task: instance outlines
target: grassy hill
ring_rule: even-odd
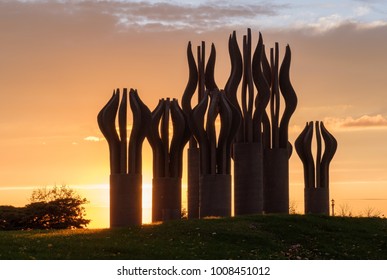
[[[100,229],[41,231],[22,231],[0,232],[0,259],[387,259],[387,219],[375,218],[360,218],[290,215],[261,215],[233,218],[194,220],[183,220],[123,229]]]

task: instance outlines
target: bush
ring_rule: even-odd
[[[82,198],[73,190],[67,186],[55,187],[48,189],[46,188],[34,190],[30,199],[31,203],[23,207],[19,208],[11,206],[0,206],[0,229],[5,230],[36,229],[62,229],[83,228],[87,226],[90,220],[84,218],[85,212],[84,204],[88,203],[87,198]]]
[[[0,206],[0,230],[19,230],[24,228],[25,226],[25,220],[26,220],[24,207],[4,206]]]

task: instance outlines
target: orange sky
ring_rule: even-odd
[[[240,43],[247,27],[252,27],[254,45],[261,30],[265,44],[270,47],[278,40],[282,56],[287,43],[292,50],[291,80],[298,96],[298,107],[290,123],[290,140],[294,141],[307,121],[325,120],[327,128],[338,139],[338,151],[331,164],[331,194],[340,198],[384,199],[387,205],[387,94],[387,21],[368,22],[351,20],[334,21],[335,25],[325,23],[321,17],[304,25],[270,26],[271,8],[280,10],[282,6],[270,7],[256,11],[263,14],[261,22],[252,16],[250,21],[237,23],[237,16],[243,15],[243,7],[230,6],[200,14],[200,6],[191,12],[178,5],[152,5],[147,2],[136,2],[136,11],[148,19],[148,23],[133,22],[117,17],[118,11],[125,11],[118,1],[102,1],[98,4],[88,1],[64,1],[65,3],[37,1],[8,1],[0,0],[0,187],[35,186],[39,187],[56,184],[81,185],[107,184],[109,174],[108,150],[106,141],[89,141],[96,137],[102,138],[96,120],[97,114],[110,96],[114,88],[130,87],[138,89],[140,96],[150,109],[154,108],[161,97],[174,97],[180,99],[187,80],[188,73],[185,51],[189,39],[196,47],[203,39],[208,45],[215,43],[217,50],[216,76],[218,85],[224,85],[230,69],[227,47],[228,36],[235,28]],[[302,168],[298,156],[294,153],[291,159],[291,178],[292,192],[302,193]],[[182,11],[189,14],[189,24],[181,26],[164,24],[166,20],[176,19]],[[149,147],[144,153],[145,181],[150,182],[151,170]],[[211,24],[211,19],[228,9],[228,18],[222,17],[218,21],[230,19],[230,24]],[[278,18],[281,13],[272,13]],[[133,12],[127,7],[127,13]]]

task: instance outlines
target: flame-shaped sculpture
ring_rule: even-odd
[[[277,42],[275,48],[270,50],[270,64],[268,61],[264,51],[263,53],[262,68],[266,80],[270,86],[270,109],[269,107],[270,118],[265,110],[262,118],[263,134],[264,162],[264,211],[267,213],[289,213],[289,165],[288,161],[292,151],[292,147],[289,142],[288,135],[289,121],[297,106],[297,97],[290,81],[290,74],[291,53],[289,45],[286,48],[285,55],[278,74],[279,64],[279,47]],[[280,118],[280,96],[282,95],[285,105],[281,119]]]
[[[189,71],[189,78],[184,92],[182,98],[182,109],[186,116],[190,129],[192,132],[192,110],[191,101],[197,88],[198,102],[201,100],[204,94],[204,69],[205,43],[202,41],[202,46],[197,48],[198,64],[197,66],[192,51],[191,42],[189,42],[187,49],[187,56]],[[187,179],[188,193],[187,205],[188,211],[188,219],[199,218],[199,179],[200,173],[199,168],[200,164],[199,159],[199,150],[196,141],[191,132],[191,137],[189,143],[188,154],[187,169],[188,181]]]
[[[329,215],[329,166],[337,149],[337,142],[333,135],[328,132],[323,123],[316,121],[315,125],[316,131],[317,150],[316,155],[316,164],[315,166],[312,152],[313,122],[307,123],[304,129],[296,140],[295,145],[296,150],[303,164],[304,172],[304,183],[305,187],[304,191],[305,205],[305,213]],[[321,134],[324,141],[325,150],[323,156],[321,156],[322,148]]]
[[[270,98],[270,89],[263,73],[261,65],[263,48],[263,40],[261,34],[259,34],[259,39],[252,59],[252,48],[251,31],[249,28],[247,35],[243,37],[243,59],[237,42],[235,30],[229,39],[229,51],[231,63],[231,72],[229,80],[225,86],[227,96],[230,101],[239,112],[242,117],[242,124],[239,129],[233,147],[234,171],[234,187],[235,215],[262,213],[263,209],[263,162],[262,139],[262,129],[261,127],[262,117]],[[239,82],[243,76],[241,91],[241,105],[238,101],[237,94]]]
[[[140,225],[142,222],[142,144],[147,134],[151,121],[151,112],[140,99],[136,90],[131,89],[129,93],[130,106],[133,113],[133,124],[128,146],[127,135],[127,100],[128,98],[127,89],[123,90],[122,100],[120,104],[120,92],[118,88],[111,98],[99,113],[97,118],[100,129],[108,143],[110,156],[110,227],[121,227],[133,225]],[[116,129],[116,118],[118,114],[119,134]]]
[[[201,47],[198,47],[198,53],[197,66],[192,53],[191,44],[188,43],[187,54],[189,69],[189,78],[186,89],[183,95],[182,104],[183,110],[187,116],[191,131],[195,138],[191,139],[188,154],[188,217],[199,218],[199,207],[201,217],[212,215],[230,216],[231,212],[231,183],[230,179],[231,165],[231,146],[240,123],[240,112],[228,101],[224,92],[219,90],[214,78],[216,54],[215,46],[212,44],[209,58],[205,66],[205,44],[203,41]],[[241,77],[232,74],[229,79],[228,83],[228,87],[238,87]],[[193,110],[190,103],[197,87],[198,91],[198,103]],[[221,122],[221,126],[218,139],[216,133],[215,120],[219,114]],[[206,112],[207,114],[206,126],[203,126],[205,119]],[[211,100],[207,111],[209,95]],[[218,200],[215,195],[221,193]],[[225,186],[223,190],[221,188],[222,184]],[[200,148],[198,149],[196,145],[198,143]]]
[[[240,116],[235,110],[226,98],[224,91],[214,90],[205,95],[198,105],[194,108],[192,113],[193,123],[192,132],[200,146],[200,217],[213,216],[231,216],[231,145],[239,127],[240,121]],[[220,118],[220,130],[217,135],[216,128],[215,122],[219,114]],[[206,112],[208,118],[204,122]],[[208,101],[210,95],[210,103]]]
[[[165,99],[161,99],[152,114],[152,123],[148,139],[153,151],[153,170],[152,209],[152,222],[163,221],[173,219],[180,219],[181,215],[181,192],[182,162],[183,150],[191,135],[186,118],[176,99],[171,100],[169,98]],[[172,117],[173,131],[173,135],[171,141],[169,141],[169,118]]]

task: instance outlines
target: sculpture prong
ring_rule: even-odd
[[[280,139],[280,146],[285,148],[288,144],[288,131],[289,123],[290,119],[296,108],[297,104],[297,97],[292,85],[290,81],[290,74],[291,53],[290,48],[291,47],[287,46],[284,58],[280,69],[279,78],[279,83],[280,87],[285,103],[285,107],[282,118],[281,118],[279,135]]]
[[[119,103],[119,90],[113,92],[113,96],[111,98],[108,102],[99,113],[97,118],[100,129],[107,141],[109,146],[110,158],[110,168],[112,174],[116,174],[120,173],[120,146],[119,141],[120,143],[119,137],[116,130],[115,124],[116,114],[118,109]]]
[[[122,174],[126,174],[127,172],[127,156],[128,158],[127,151],[127,100],[128,96],[127,95],[127,90],[128,89],[124,88],[118,115],[119,126],[120,138],[120,173]]]
[[[137,90],[131,89],[129,93],[130,104],[133,114],[133,124],[129,142],[129,158],[128,156],[129,164],[129,174],[141,174],[142,170],[142,143],[146,136],[149,132],[151,121],[151,112],[141,100],[138,95]]]
[[[255,111],[253,116],[253,120],[254,142],[262,143],[262,130],[261,125],[263,117],[263,114],[266,114],[265,110],[270,100],[270,87],[266,79],[262,70],[262,59],[264,50],[263,45],[263,41],[261,33],[259,33],[259,38],[257,46],[253,56],[252,71],[254,83],[257,89],[258,93],[255,100]]]
[[[163,150],[163,143],[159,133],[159,124],[164,112],[164,105],[165,101],[164,99],[160,99],[158,104],[152,112],[152,121],[150,130],[148,136],[148,140],[152,148],[153,152],[153,177],[165,177],[165,171],[164,164],[165,160]]]
[[[215,81],[215,71],[216,51],[215,46],[213,43],[211,46],[211,50],[210,55],[207,62],[205,70],[205,84],[206,88],[210,91],[213,91],[218,89],[218,87]]]
[[[186,119],[183,112],[179,106],[177,100],[173,99],[171,103],[171,115],[173,126],[173,135],[170,146],[170,169],[172,177],[180,177],[181,179],[182,173],[182,155],[184,147],[188,141],[190,137],[190,132],[187,123]]]

